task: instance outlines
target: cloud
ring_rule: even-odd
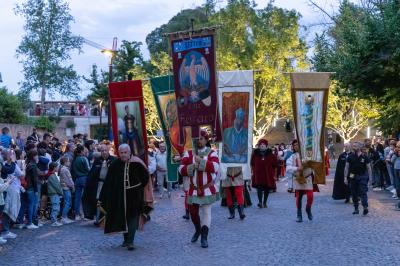
[[[166,23],[176,14],[183,9],[190,8],[203,4],[206,0],[68,0],[75,23],[70,27],[74,34],[79,35],[107,47],[111,47],[113,37],[118,37],[119,42],[123,40],[140,41],[144,44],[142,48],[144,55],[148,55],[145,44],[145,38],[152,30]],[[24,0],[1,0],[0,16],[2,19],[0,23],[0,31],[2,35],[0,54],[0,70],[4,82],[0,85],[7,85],[12,91],[17,92],[18,88],[18,82],[23,79],[21,72],[22,67],[15,57],[15,51],[23,35],[23,19],[15,15],[13,9],[16,3],[20,3]],[[74,65],[79,74],[88,76],[90,72],[92,63],[96,63],[100,68],[107,69],[108,59],[103,56],[98,49],[85,45],[83,54],[78,55],[74,54],[70,63]],[[302,23],[306,24],[318,19],[320,15],[307,5],[307,0],[277,0],[273,3],[280,7],[299,10],[303,14]],[[258,8],[267,6],[268,0],[257,0]],[[82,82],[83,95],[87,95],[87,85]],[[218,4],[223,7],[227,0]]]

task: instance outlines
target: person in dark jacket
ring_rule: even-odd
[[[75,180],[75,197],[74,202],[75,220],[80,220],[84,218],[80,211],[82,195],[83,195],[84,189],[86,187],[87,179],[90,170],[89,165],[88,159],[84,155],[84,149],[85,149],[82,145],[78,144],[75,150],[74,155],[74,159],[72,163],[71,170],[72,175]]]
[[[37,151],[33,149],[27,153],[27,162],[25,178],[27,183],[27,187],[26,191],[28,199],[28,218],[27,229],[36,229],[39,227],[32,222],[37,223],[37,214],[38,192],[39,176],[37,164],[39,160]]]
[[[359,214],[359,203],[360,197],[363,208],[363,215],[367,215],[369,211],[368,208],[368,196],[367,198],[368,184],[369,180],[372,179],[372,171],[371,162],[369,158],[363,150],[366,148],[360,143],[356,143],[354,146],[354,153],[349,156],[346,163],[345,170],[345,176],[349,176],[349,180],[352,196],[354,206],[354,210],[353,214]]]
[[[345,150],[343,153],[339,155],[336,168],[334,182],[332,197],[335,200],[340,200],[345,199],[345,203],[348,203],[350,199],[350,195],[351,195],[349,186],[346,185],[344,181],[348,179],[347,175],[345,178],[344,174],[345,166],[348,158],[351,154],[351,144],[347,142],[344,146],[344,150]]]
[[[93,164],[89,173],[88,179],[83,198],[84,206],[85,217],[92,219],[94,215],[96,215],[96,219],[95,224],[97,227],[100,216],[100,212],[97,207],[97,202],[105,180],[109,168],[111,163],[117,158],[109,154],[110,148],[107,144],[101,144],[99,149],[101,156],[95,159]]]

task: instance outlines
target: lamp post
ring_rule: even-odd
[[[109,66],[109,85],[113,80],[113,60],[115,56],[117,51],[115,50],[107,49],[103,49],[101,52],[105,55],[110,57]],[[108,112],[107,117],[108,118],[107,121],[108,134],[109,140],[112,140],[111,120],[111,104],[109,99],[107,109]]]
[[[100,126],[102,126],[102,106],[103,100],[99,99],[95,100],[99,103],[100,113]]]

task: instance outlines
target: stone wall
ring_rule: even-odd
[[[70,117],[62,117],[61,121],[57,124],[56,128],[53,133],[56,137],[62,141],[66,140],[71,139],[73,135],[79,133],[83,134],[87,134],[90,136],[91,125],[95,125],[99,124],[100,120],[98,116],[94,116]],[[4,127],[8,127],[10,129],[10,133],[13,138],[15,138],[18,131],[21,131],[24,139],[25,139],[31,134],[34,127],[33,125],[17,124],[10,124],[0,123],[0,129]],[[68,120],[73,120],[76,125],[75,129],[66,128],[66,124]],[[45,130],[37,129],[38,133],[41,137],[45,132]],[[107,123],[107,117],[102,117],[102,123],[105,124]]]
[[[22,132],[22,136],[25,140],[30,134],[31,136],[34,127],[33,125],[17,124],[8,124],[0,123],[0,128],[7,127],[10,129],[10,133],[13,138],[15,138],[17,134],[18,130]],[[57,127],[55,130],[54,135],[61,140],[63,140],[67,139],[66,132],[65,128],[63,128]],[[42,137],[45,132],[45,130],[38,129],[38,134]]]

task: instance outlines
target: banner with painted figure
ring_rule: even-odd
[[[171,52],[173,65],[175,96],[177,100],[179,123],[181,127],[180,135],[182,139],[185,127],[190,127],[193,138],[198,138],[201,126],[210,126],[217,141],[221,140],[221,131],[218,112],[216,76],[214,29],[203,29],[198,31],[179,32],[168,34],[170,41]]]
[[[324,142],[325,144],[324,135],[326,119],[330,79],[330,73],[291,73],[292,102],[296,131],[302,163],[304,168],[311,168],[314,172],[315,178],[314,182],[318,184],[325,184],[325,177]]]
[[[180,140],[180,128],[178,119],[178,115],[173,80],[173,76],[163,76],[150,79],[151,86],[159,117],[161,122],[164,137],[167,148],[167,178],[168,182],[174,182],[178,181],[178,172],[179,162],[174,160],[175,155],[182,155],[183,151],[186,150],[192,149],[191,136],[190,128],[186,128],[184,132],[184,138]]]
[[[250,161],[252,150],[253,122],[254,118],[253,77],[253,70],[245,70],[243,71],[229,71],[219,72],[218,91],[220,105],[219,106],[221,117],[223,134],[222,135],[222,141],[219,145],[219,153],[221,161],[221,178],[226,177],[226,172],[228,167],[242,167],[242,170],[244,179],[251,179]]]
[[[114,139],[114,145],[117,151],[119,144],[126,143],[130,146],[132,154],[137,156],[147,163],[147,139],[142,88],[142,84],[140,80],[133,81],[115,82],[109,84],[109,91],[111,107],[112,128]]]

